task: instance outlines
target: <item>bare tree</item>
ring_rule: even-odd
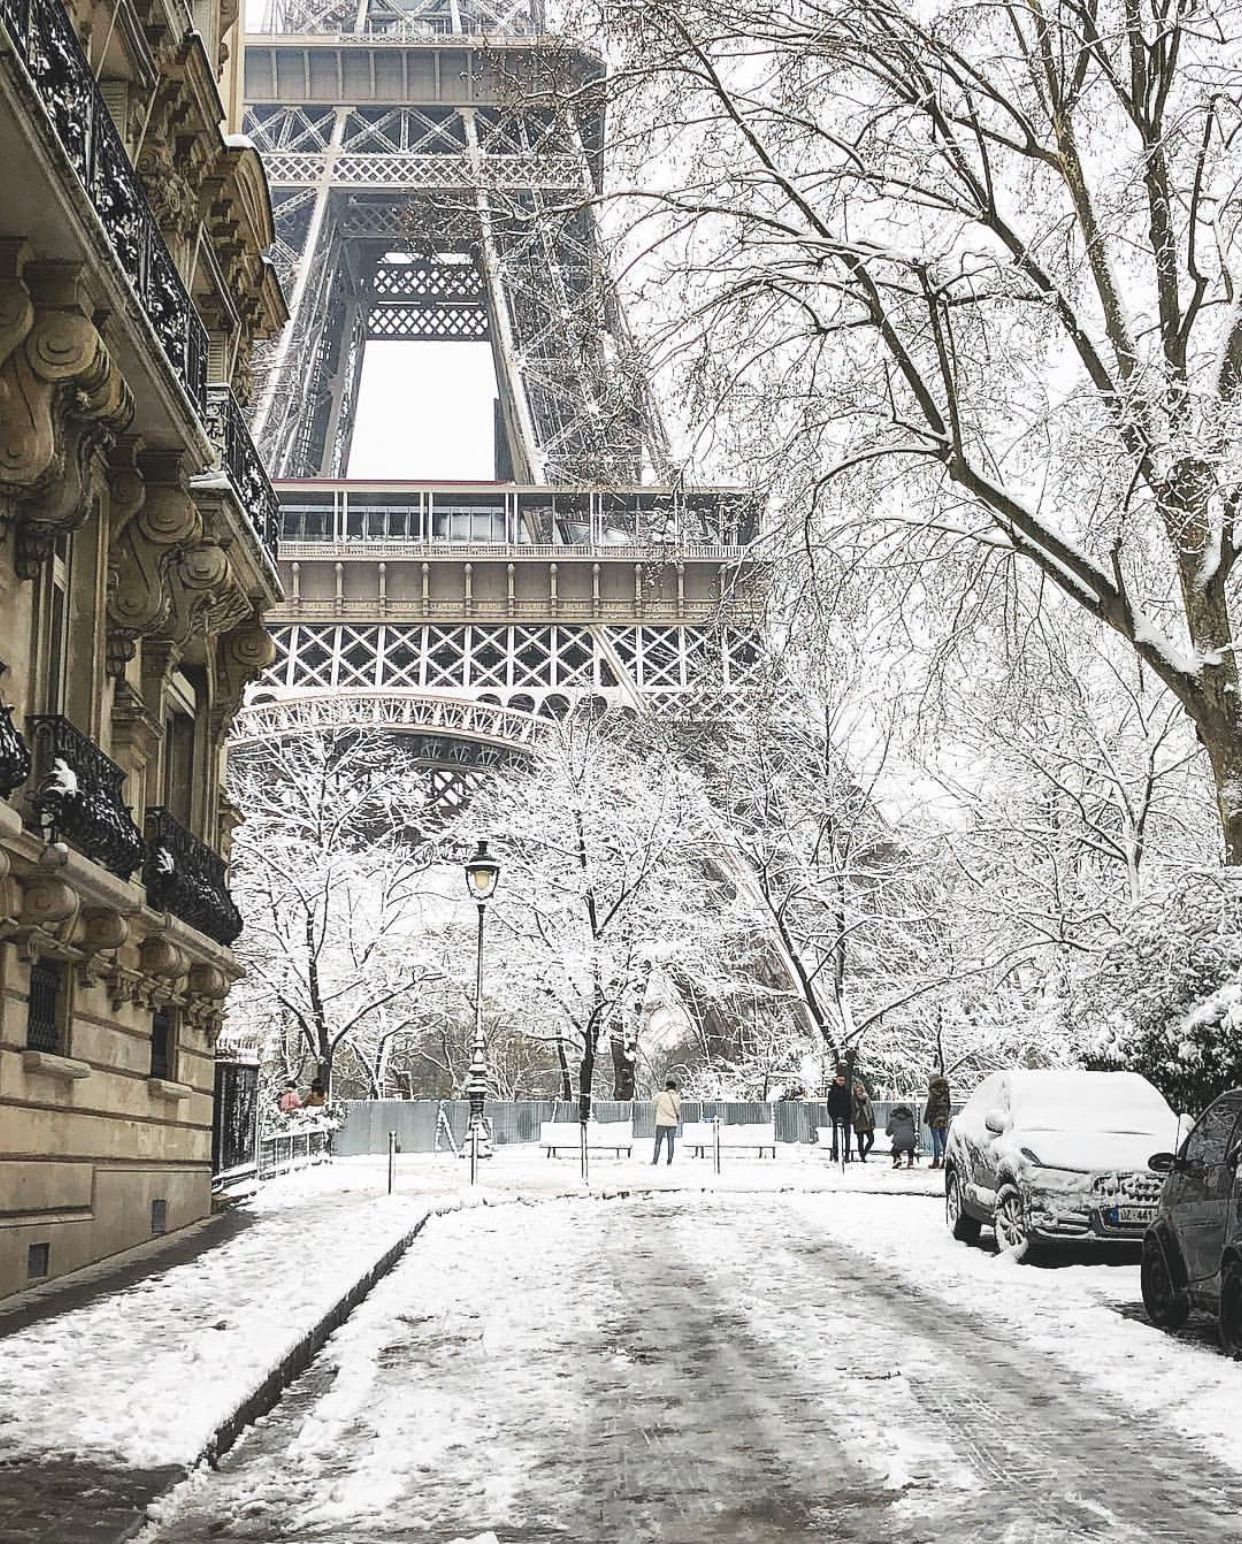
[[[562,722],[527,774],[486,790],[464,818],[463,830],[487,833],[504,863],[502,888],[492,909],[492,924],[504,938],[504,971],[494,990],[503,995],[501,1011],[551,1046],[557,1059],[561,1097],[572,1098],[575,1078],[582,1119],[589,1117],[601,1045],[611,1052],[614,1097],[633,1099],[639,1018],[651,968],[680,958],[712,912],[714,886],[699,860],[705,812],[700,786],[685,766],[650,746],[645,757],[630,743],[632,733],[611,714],[600,717],[581,710]]]
[[[433,848],[426,838],[421,784],[398,739],[351,734],[309,735],[247,751],[232,760],[231,795],[244,816],[233,850],[233,889],[247,925],[239,950],[249,973],[229,1007],[233,1022],[253,1024],[259,1039],[276,1038],[287,1066],[292,1064],[290,1040],[330,1088],[334,1069],[344,1053],[365,1089],[375,1084],[389,1041],[406,1030],[422,984],[436,973],[417,950],[417,930],[411,924],[424,900]]]
[[[619,239],[640,304],[662,328],[661,348],[691,417],[711,429],[710,451],[789,494],[791,523],[821,578],[878,574],[943,629],[964,632],[1008,565],[1019,559],[1124,641],[1181,704],[1208,752],[1226,858],[1242,863],[1242,718],[1230,582],[1239,543],[1242,298],[1238,292],[1242,86],[1234,1],[1029,0],[994,8],[967,0],[930,10],[893,0],[814,0],[778,9],[744,0],[581,0],[568,6],[583,35],[608,37],[614,185],[599,195],[631,216]]]

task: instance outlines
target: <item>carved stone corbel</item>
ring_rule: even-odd
[[[212,733],[217,742],[226,735],[242,702],[246,686],[271,666],[276,656],[276,644],[257,616],[253,614],[248,620],[219,638],[216,651],[215,694],[212,710]]]
[[[230,981],[225,972],[217,966],[206,962],[198,962],[191,969],[187,985],[186,1019],[203,1031],[212,1049],[221,1031],[223,1020],[223,1001],[229,991]]]
[[[127,919],[118,912],[103,908],[92,908],[83,912],[76,931],[75,941],[83,953],[78,965],[79,980],[85,985],[92,985],[102,976],[110,976],[115,973],[117,951],[121,949],[129,938],[130,928]]]
[[[0,243],[0,492],[7,493],[18,523],[17,568],[21,578],[34,577],[58,531],[75,527],[87,517],[90,461],[99,444],[126,426],[133,414],[133,400],[96,327],[81,264],[29,262],[22,242],[4,241]]]
[[[109,625],[108,666],[113,675],[120,675],[136,650],[136,639],[162,631],[174,605],[174,588],[170,573],[181,553],[199,543],[202,528],[201,515],[179,474],[179,468],[162,468],[173,480],[158,482],[147,476],[142,500],[129,517],[113,524],[109,555]]]
[[[41,954],[52,953],[63,957],[71,952],[81,909],[81,899],[76,890],[63,879],[47,875],[38,875],[22,883],[21,907],[18,918],[19,951],[25,960],[32,961]]]
[[[228,976],[219,966],[205,962],[197,962],[191,968],[188,981],[188,990],[193,995],[220,1003],[227,995],[230,984]]]
[[[180,657],[203,662],[206,636],[215,631],[214,618],[223,610],[229,615],[231,600],[235,593],[234,575],[226,553],[215,541],[201,542],[181,553],[168,572],[170,610],[164,624],[164,632],[172,642]]]
[[[21,892],[18,883],[13,877],[11,859],[6,851],[0,846],[0,940],[12,936],[20,926]]]
[[[185,951],[171,940],[158,934],[153,934],[144,939],[140,948],[140,968],[144,974],[158,978],[164,982],[173,981],[187,975],[190,969],[189,959]]]

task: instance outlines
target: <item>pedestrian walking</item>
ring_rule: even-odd
[[[318,1108],[326,1105],[326,1092],[324,1083],[319,1079],[314,1079],[312,1083],[308,1094],[304,1102],[304,1108]]]
[[[897,1104],[891,1112],[885,1130],[892,1143],[893,1168],[900,1168],[903,1154],[907,1159],[907,1167],[913,1168],[915,1151],[917,1144],[917,1135],[913,1111],[907,1104]]]
[[[858,1157],[860,1162],[864,1162],[874,1145],[875,1120],[872,1102],[862,1082],[855,1082],[853,1086],[853,1126],[857,1139]]]
[[[839,1069],[828,1092],[827,1101],[827,1112],[831,1123],[832,1135],[831,1159],[836,1162],[840,1154],[839,1142],[843,1144],[844,1162],[851,1162],[851,1140],[853,1116],[853,1097],[848,1083],[846,1071]]]
[[[931,1166],[934,1170],[943,1166],[951,1107],[950,1085],[942,1072],[933,1072],[929,1078],[924,1118],[931,1132],[933,1158]]]
[[[293,1081],[287,1081],[278,1100],[278,1108],[282,1114],[289,1114],[301,1108],[302,1102],[297,1090],[297,1084]]]
[[[670,1077],[666,1081],[665,1089],[659,1093],[654,1101],[655,1115],[655,1146],[652,1164],[658,1164],[662,1145],[667,1142],[667,1165],[673,1162],[675,1134],[681,1119],[681,1104],[676,1080]]]

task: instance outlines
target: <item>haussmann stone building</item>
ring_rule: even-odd
[[[227,892],[225,862],[232,813],[220,794],[224,739],[245,685],[273,656],[260,618],[277,599],[275,499],[242,417],[250,392],[252,344],[277,333],[287,317],[278,282],[263,254],[273,239],[270,199],[258,153],[239,135],[241,46],[237,0],[0,0],[0,822],[0,1296],[188,1224],[209,1210],[214,1035],[236,966],[229,949],[241,923]]]

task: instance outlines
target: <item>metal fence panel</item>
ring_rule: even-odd
[[[458,1148],[464,1139],[470,1110],[467,1100],[362,1100],[346,1102],[344,1123],[333,1144],[334,1153],[342,1157],[387,1153],[388,1133],[395,1130],[401,1152],[434,1152],[442,1112]],[[775,1123],[777,1142],[806,1144],[831,1140],[825,1101],[784,1101],[778,1103],[686,1100],[682,1105],[683,1122],[709,1120],[718,1115],[724,1125]],[[543,1121],[577,1121],[577,1100],[488,1101],[485,1112],[495,1146],[536,1143]],[[631,1121],[636,1142],[654,1139],[654,1108],[650,1101],[629,1102],[596,1100],[595,1116],[600,1122]],[[884,1129],[894,1105],[905,1102],[919,1119],[921,1151],[931,1150],[930,1132],[922,1122],[922,1100],[875,1101],[877,1150],[886,1151]],[[448,1143],[441,1131],[439,1150],[448,1150]]]

